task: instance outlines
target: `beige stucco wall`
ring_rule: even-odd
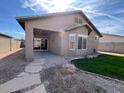
[[[87,50],[78,50],[77,48],[77,44],[78,38],[77,40],[77,35],[81,34],[84,35],[88,35],[88,31],[87,31],[86,27],[81,27],[76,29],[75,29],[71,31],[65,32],[63,40],[63,45],[62,43],[63,49],[62,53],[63,55],[67,55],[71,56],[72,54],[72,56],[76,55],[80,55],[84,54],[85,55]],[[75,45],[76,49],[74,50],[70,50],[69,47],[69,34],[76,34],[76,44]]]
[[[92,54],[95,48],[96,52],[98,49],[99,38],[95,39],[95,35],[96,37],[97,35],[93,30],[88,37],[87,52],[87,54]]]
[[[80,14],[73,14],[71,15],[61,16],[51,17],[38,19],[26,21],[25,25],[26,25],[27,28],[27,25],[30,27],[34,28],[45,29],[54,31],[61,32],[68,27],[75,24],[75,17],[81,18],[83,21],[83,23],[87,23],[86,22],[82,17]]]
[[[32,28],[31,24],[25,23],[25,57],[27,61],[32,61],[33,59],[33,26]]]
[[[39,33],[34,35],[34,38],[38,37],[39,38],[46,38],[48,41],[47,40],[48,44],[48,51],[49,51],[53,53],[60,55],[61,53],[61,37],[60,33],[56,32],[52,32],[50,33],[46,31],[45,35],[44,33],[43,35],[42,31],[39,30]],[[41,32],[41,33],[40,34],[40,32]]]
[[[93,31],[89,34],[91,35],[88,35],[88,29],[84,26],[85,27],[81,27],[68,32],[65,32],[63,40],[62,49],[63,47],[62,51],[62,55],[76,56],[83,55],[92,54],[93,53],[93,49],[96,49],[97,51],[98,39],[96,41],[95,38],[96,33]],[[78,47],[78,35],[83,35],[87,36],[86,39],[87,40],[86,43],[87,41],[86,45],[87,43],[86,47],[88,47],[84,50],[79,50]],[[69,34],[76,34],[76,44],[75,45],[76,49],[74,50],[70,50],[69,47]]]
[[[75,31],[65,32],[65,30],[66,28],[71,26],[75,24],[75,17],[82,19],[83,23],[86,23],[85,19],[79,14],[77,13],[78,14],[74,14],[63,16],[59,16],[53,17],[43,18],[32,20],[26,21],[25,24],[26,35],[25,40],[25,45],[26,45],[25,49],[26,59],[31,60],[32,60],[33,56],[33,32],[34,28],[40,29],[45,30],[43,29],[55,32],[60,32],[57,34],[51,34],[49,43],[49,48],[50,46],[49,50],[57,54],[64,55],[71,54],[75,54],[76,52],[76,55],[82,54],[86,54],[87,50],[72,52],[74,51],[69,51],[68,49],[69,45],[68,40],[69,42],[68,38],[68,34],[70,33],[74,33],[74,32],[78,34],[78,33],[82,34],[86,34],[87,36],[87,29],[85,27],[76,29]],[[94,44],[94,39],[93,39],[95,34],[94,33],[96,32],[92,32],[90,36],[87,41],[93,44],[89,44],[86,46],[90,46],[89,45],[91,46],[86,48],[91,50],[89,51],[88,49],[88,53],[91,53],[92,49],[93,48],[95,47],[96,48],[95,42]]]
[[[14,38],[3,37],[5,36],[0,36],[0,53],[3,53],[15,50],[20,48],[20,45],[21,41],[13,39]]]
[[[61,37],[60,33],[52,33],[50,34],[49,43],[49,51],[51,51],[51,52],[56,54],[61,55],[61,50],[62,42],[61,44],[62,40],[61,42]]]
[[[50,31],[63,32],[64,30],[65,29],[70,26],[74,24],[75,24],[75,17],[79,17],[82,18],[80,14],[74,14],[70,15],[64,16],[55,17],[43,18],[39,19],[31,20],[25,22],[25,35],[26,33],[25,38],[25,56],[28,61],[34,60],[33,59],[33,32],[34,28],[49,30]],[[61,49],[60,50],[61,52]]]
[[[11,49],[12,51],[20,48],[21,41],[13,39],[11,39]]]
[[[9,52],[11,50],[10,41],[11,43],[11,38],[0,36],[0,53]]]

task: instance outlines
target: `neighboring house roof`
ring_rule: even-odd
[[[1,33],[0,32],[0,36],[11,38],[12,38],[14,37]]]
[[[104,35],[117,37],[121,37],[124,38],[124,36],[112,34],[104,33],[101,34]]]
[[[20,41],[24,41],[24,39],[16,39],[14,40]]]
[[[81,10],[77,10],[75,11],[61,12],[54,13],[42,14],[30,16],[22,16],[16,17],[16,19],[23,28],[25,29],[25,21],[31,20],[44,18],[56,16],[61,16],[68,15],[72,14],[79,13],[83,16],[88,23],[99,36],[102,37],[101,33],[97,30],[97,29],[86,16]]]

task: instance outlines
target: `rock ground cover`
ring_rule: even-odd
[[[12,78],[16,77],[16,74],[17,76],[20,72],[24,71],[25,67],[25,66],[29,64],[29,62],[26,62],[24,58],[24,50],[19,50],[21,51],[17,51],[17,52],[6,57],[2,59],[0,59],[0,84],[2,84],[9,80],[14,79]]]
[[[42,55],[39,59],[39,57],[32,62],[28,63],[30,64],[25,65],[25,67],[19,75],[19,72],[17,76],[12,79],[0,85],[0,93],[123,93],[124,91],[124,84],[113,80],[103,78],[98,75],[95,74],[87,73],[84,71],[76,70],[75,72],[75,67],[74,67],[70,65],[62,66],[66,64],[66,60],[59,56],[54,55],[49,53]],[[68,71],[72,73],[65,73]],[[67,71],[66,70],[65,68],[67,68]],[[16,66],[15,69],[17,69]],[[35,69],[36,67],[36,71]]]
[[[77,73],[71,74],[63,73],[63,68],[59,66],[58,67],[54,67],[44,70],[40,72],[41,80],[42,82],[47,81],[47,84],[45,84],[45,87],[48,93],[106,93],[106,91],[100,87],[92,83],[85,81],[87,80],[82,80],[78,79],[76,75],[75,74]]]

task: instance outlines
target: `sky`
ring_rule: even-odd
[[[16,38],[24,38],[25,33],[21,26],[18,23],[15,18],[17,16],[26,16],[31,15],[48,13],[59,12],[77,10],[82,10],[85,14],[91,21],[96,27],[100,32],[113,34],[124,35],[124,0],[2,0],[0,3],[0,12],[1,10],[0,17],[0,32],[3,33],[10,35]]]

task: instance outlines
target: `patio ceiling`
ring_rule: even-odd
[[[34,28],[34,32],[33,32],[35,37],[36,36],[39,35],[37,36],[44,35],[48,35],[54,33],[59,33],[54,31],[44,29],[40,29]]]

